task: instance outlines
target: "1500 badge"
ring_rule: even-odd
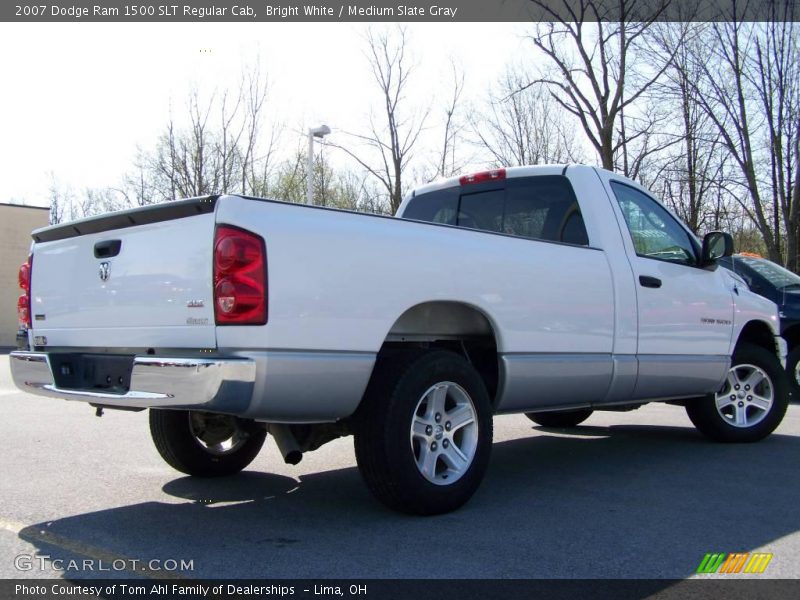
[[[730,320],[710,318],[701,318],[701,323],[706,324],[729,325],[732,323]]]

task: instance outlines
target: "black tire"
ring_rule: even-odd
[[[151,436],[160,455],[171,467],[185,474],[201,477],[219,477],[238,473],[249,465],[258,454],[266,438],[266,429],[251,422],[224,415],[214,415],[189,411],[152,409],[148,412]],[[236,430],[237,441],[235,445],[226,451],[220,450],[215,452],[198,439],[191,419],[199,417],[215,421]]]
[[[488,465],[492,442],[492,409],[485,386],[478,372],[461,356],[449,351],[402,352],[379,359],[361,404],[354,418],[354,447],[359,470],[368,487],[377,499],[392,509],[409,514],[426,515],[442,514],[457,509],[470,499],[479,486]],[[430,437],[419,437],[428,434],[427,426],[417,435],[412,435],[412,424],[425,422],[433,425],[437,412],[435,406],[442,406],[440,427],[431,428]],[[447,416],[455,417],[458,407],[472,410],[470,420],[459,427],[448,425]],[[473,458],[460,469],[451,466],[450,458],[455,450]],[[422,460],[422,452],[431,453],[429,480],[417,464],[417,459]],[[440,405],[434,399],[434,389],[442,389]]]
[[[796,370],[800,361],[800,346],[795,348],[788,354],[786,364],[786,372],[789,385],[789,390],[793,400],[796,402],[800,401],[800,382],[798,382]]]
[[[756,442],[766,437],[775,430],[784,417],[788,403],[788,384],[785,372],[782,368],[776,355],[759,346],[743,342],[737,348],[732,358],[732,366],[725,384],[718,394],[690,400],[686,406],[687,414],[697,429],[707,437],[717,442],[739,443]],[[751,390],[757,394],[751,396],[747,393],[750,389],[745,389],[744,381],[737,383],[741,388],[735,388],[734,383],[749,373],[753,373],[754,366],[767,376]],[[759,409],[751,399],[771,393],[771,402],[766,409]],[[734,422],[738,413],[745,417],[741,426],[736,426]],[[718,410],[717,400],[729,403]],[[752,419],[752,424],[748,426],[747,421]]]
[[[560,428],[565,428],[574,427],[586,420],[593,413],[593,409],[580,409],[565,411],[554,411],[525,413],[525,416],[535,423],[545,427]]]

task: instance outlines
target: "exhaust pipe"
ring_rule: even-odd
[[[286,464],[297,465],[302,459],[302,452],[296,440],[289,427],[283,424],[268,424],[268,433],[273,437],[281,453]]]

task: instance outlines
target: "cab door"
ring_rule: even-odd
[[[611,177],[607,182],[634,276],[637,293],[638,325],[637,359],[639,364],[638,375],[634,393],[636,400],[688,396],[717,391],[724,380],[729,364],[728,354],[733,330],[733,291],[718,267],[700,268],[699,245],[686,228],[667,210],[641,189]]]

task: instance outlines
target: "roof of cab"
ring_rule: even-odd
[[[579,165],[561,164],[554,165],[538,165],[511,167],[505,167],[505,179],[536,175],[557,175],[564,174],[569,167]],[[457,186],[461,185],[460,180],[463,175],[459,175],[444,179],[440,179],[418,187],[413,190],[414,195],[425,193]],[[487,171],[495,170],[499,169],[488,169]]]

